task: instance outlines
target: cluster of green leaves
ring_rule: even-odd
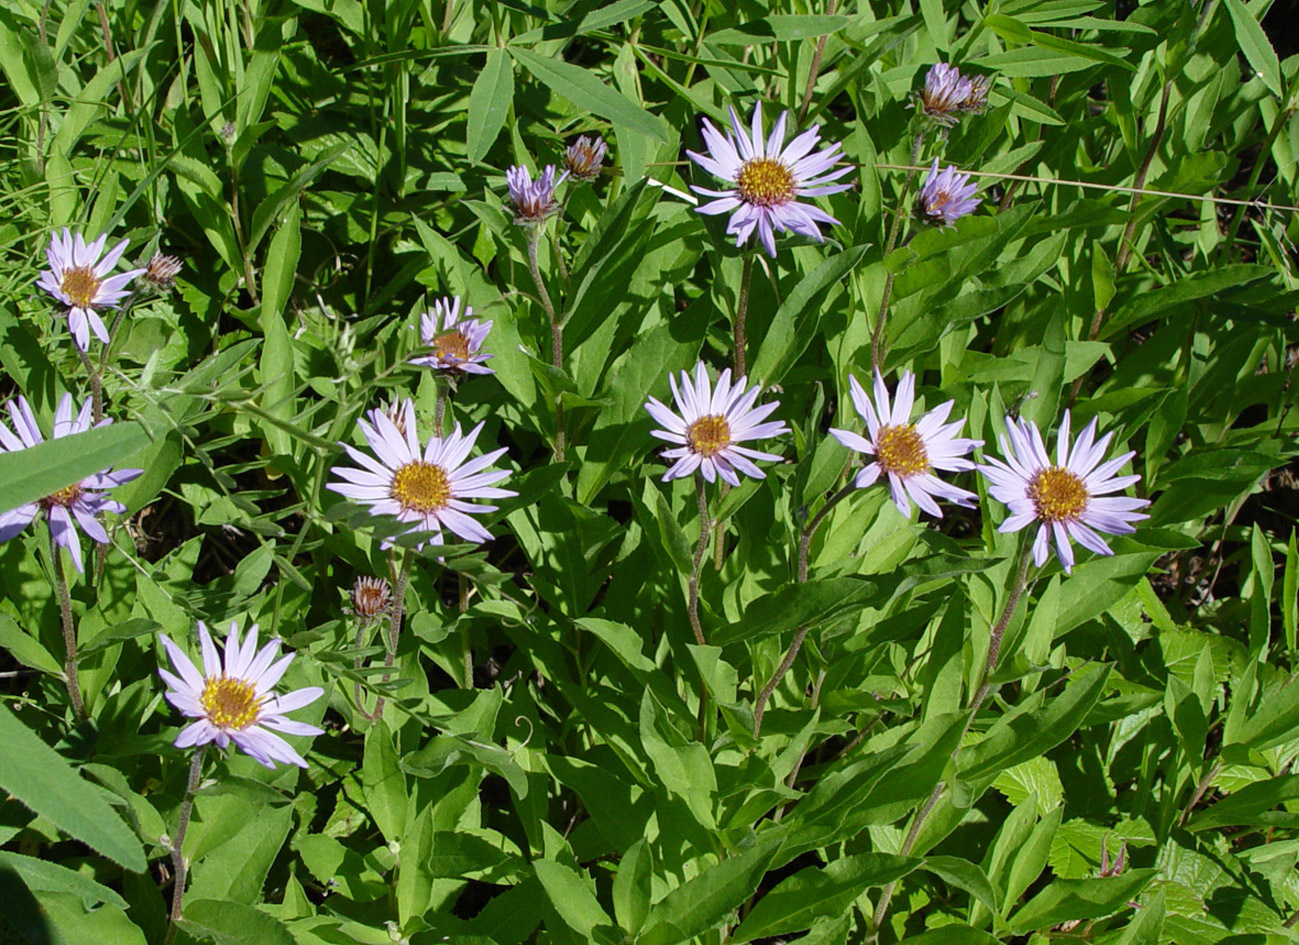
[[[1283,943],[1298,940],[1299,786],[1299,556],[1295,541],[1296,216],[1299,181],[1299,56],[1281,60],[1261,25],[1269,0],[1107,5],[1097,0],[829,4],[696,0],[298,0],[20,3],[0,7],[0,251],[0,396],[22,392],[47,419],[64,390],[86,397],[85,375],[50,301],[31,290],[52,225],[129,237],[141,263],[159,246],[186,261],[175,293],[132,308],[105,379],[109,431],[0,463],[5,507],[41,496],[108,460],[146,472],[123,489],[110,554],[72,590],[88,722],[73,720],[61,680],[64,646],[43,524],[0,546],[0,774],[0,931],[17,941],[161,942],[167,933],[169,849],[190,766],[157,678],[158,632],[189,639],[195,621],[255,620],[299,652],[285,684],[325,686],[329,694],[301,715],[328,731],[306,745],[310,768],[268,771],[234,754],[209,769],[184,846],[192,867],[181,937],[227,943],[497,943],[939,942]],[[869,374],[871,331],[887,284],[892,287],[885,371],[916,370],[928,404],[955,397],[970,434],[993,444],[1008,410],[1052,428],[1067,404],[1133,448],[1152,519],[1068,576],[1048,566],[1009,624],[993,697],[969,711],[1013,576],[1017,537],[997,534],[998,513],[951,510],[939,524],[903,520],[878,487],[839,503],[815,535],[810,582],[794,583],[799,534],[852,469],[827,426],[857,429],[846,380]],[[759,259],[748,304],[750,374],[777,393],[792,432],[766,480],[710,496],[723,533],[699,580],[706,645],[696,645],[685,606],[699,519],[691,482],[663,483],[643,402],[698,359],[727,365],[743,254],[677,194],[706,179],[681,159],[704,115],[719,122],[760,100],[843,142],[860,186],[823,202],[841,222],[821,245],[785,238],[776,260]],[[392,679],[344,609],[354,577],[389,573],[378,539],[322,486],[361,413],[394,395],[414,397],[427,437],[439,391],[430,373],[409,367],[419,316],[441,294],[461,294],[492,326],[493,377],[461,382],[448,410],[508,449],[515,498],[486,520],[501,538],[473,554],[416,560]],[[948,230],[922,230],[883,251],[912,149],[911,94],[938,60],[995,77],[988,111],[928,140],[924,153],[981,173],[985,208]],[[568,185],[539,253],[564,324],[564,370],[548,365],[549,330],[501,181],[509,164],[551,164],[579,132],[605,135],[616,166],[591,186]],[[755,737],[754,700],[804,626],[813,628]],[[550,461],[562,404],[568,460]],[[699,686],[717,712],[699,725]]]

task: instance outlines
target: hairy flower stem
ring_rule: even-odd
[[[194,800],[201,778],[201,771],[207,745],[198,745],[192,758],[185,795],[180,810],[178,825],[171,839],[170,850],[173,867],[173,885],[171,905],[164,945],[171,945],[175,938],[182,913],[183,898],[186,886],[188,865],[183,854],[183,843],[189,826]]]
[[[1138,224],[1137,207],[1153,161],[1161,144],[1164,133],[1173,79],[1169,78],[1163,87],[1158,116],[1145,155],[1134,180],[1134,191],[1129,208],[1129,219],[1121,237],[1114,268],[1114,276],[1116,280],[1126,269],[1131,259],[1134,249],[1135,232]],[[1095,342],[1103,326],[1107,312],[1106,306],[1098,306],[1094,312],[1087,339]],[[1082,373],[1074,380],[1066,404],[1071,404],[1076,400],[1086,376]]]
[[[447,385],[440,381],[438,383],[438,392],[435,411],[435,435],[440,438],[443,436],[444,418],[447,405],[449,391]]]
[[[1020,549],[1015,581],[997,623],[992,628],[982,681],[969,707],[965,727],[966,733],[991,689],[991,677],[997,665],[1004,633],[1030,583],[1031,555],[1029,546],[1026,542]],[[912,852],[922,827],[944,792],[947,783],[939,780],[925,804],[917,811],[899,854],[906,857]],[[895,881],[883,889],[874,917],[870,942],[876,942],[896,886]],[[965,739],[963,733],[958,745]]]
[[[797,629],[788,651],[770,679],[759,693],[754,707],[755,737],[759,735],[767,704],[771,696],[793,664],[810,629],[810,625],[804,625]],[[797,583],[804,584],[808,579],[810,545],[817,529],[834,506],[856,489],[852,480],[831,497],[816,514],[802,534],[799,545]]]
[[[404,613],[404,601],[409,582],[413,554],[405,553],[399,568],[397,562],[398,549],[394,547],[390,553],[390,572],[395,575],[393,586],[393,598],[390,611],[389,626],[385,641],[384,673],[380,682],[386,684],[391,679]],[[386,699],[382,695],[377,698],[374,711],[369,717],[374,720],[379,719],[382,715]]]
[[[807,81],[799,111],[799,121],[801,122],[805,119],[813,97],[826,42],[828,36],[822,35],[818,40],[815,47]],[[826,16],[833,16],[837,7],[837,0],[829,0],[826,11]]]
[[[86,371],[91,387],[94,423],[98,423],[102,418],[103,413],[102,390],[102,376],[92,363],[87,352],[83,351],[74,344],[80,359]]]
[[[916,169],[924,143],[924,131],[918,133],[914,139],[910,163],[911,168],[902,189],[890,228],[883,256],[885,261],[896,247],[903,220],[906,218],[911,186],[918,171]],[[880,371],[884,352],[883,347],[887,317],[895,275],[891,270],[887,275],[883,293],[872,336],[872,365],[874,371]]]
[[[551,335],[551,362],[556,371],[563,371],[563,351],[562,328],[540,271],[538,259],[538,248],[541,232],[539,226],[534,228],[528,239],[528,257],[530,273],[538,291],[538,295],[549,320]],[[554,451],[554,458],[558,463],[564,460],[564,430],[562,402],[556,401],[556,435]]]
[[[703,560],[705,556],[711,531],[711,523],[708,510],[705,484],[702,476],[696,475],[695,479],[698,511],[700,519],[700,533],[695,552],[688,593],[688,611],[690,623],[697,643],[702,646],[707,644],[698,615],[698,585]]]
[[[1020,550],[1019,559],[1015,581],[999,619],[990,632],[988,651],[981,683],[971,703],[970,710],[971,721],[986,698],[991,688],[991,678],[997,666],[1005,631],[1030,583],[1029,579],[1032,561],[1030,550],[1027,543]]]
[[[935,787],[922,808],[917,812],[899,853],[903,857],[910,855],[918,838],[921,827],[940,798],[945,785],[940,781]],[[894,880],[883,889],[872,922],[872,930],[867,941],[874,942],[878,940],[880,928],[886,916],[898,881]]]
[[[698,614],[698,586],[703,561],[706,555],[711,529],[711,522],[708,509],[705,483],[701,475],[696,472],[695,479],[697,503],[700,521],[700,533],[693,560],[692,570],[688,588],[688,615],[697,644],[701,646],[707,645]],[[708,693],[706,684],[701,676],[699,694],[699,718],[700,738],[704,738],[707,730],[708,712]]]
[[[740,285],[738,294],[733,331],[733,380],[746,374],[746,339],[745,330],[754,262],[755,252],[749,252],[744,259]]]
[[[80,722],[88,718],[80,689],[77,663],[77,640],[72,611],[70,594],[62,562],[61,550],[55,539],[51,527],[49,538],[55,584],[60,607],[62,633],[65,645],[64,680],[75,716]],[[73,540],[79,540],[74,536]]]
[[[461,628],[461,651],[463,675],[463,689],[474,689],[473,660],[472,644],[469,627],[466,625]],[[457,572],[457,582],[459,611],[462,615],[468,611],[469,589],[469,580],[466,574],[462,572]]]

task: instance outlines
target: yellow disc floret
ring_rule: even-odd
[[[706,458],[713,457],[729,445],[732,439],[731,429],[725,417],[720,415],[706,415],[696,420],[687,428],[686,435],[691,449],[697,454]]]
[[[747,161],[742,165],[736,178],[736,185],[739,196],[748,203],[768,207],[784,205],[795,198],[795,183],[791,171],[781,162],[768,158],[756,158]]]
[[[81,484],[75,484],[54,492],[40,500],[40,505],[46,509],[58,506],[69,508],[80,498],[82,491]]]
[[[60,286],[61,291],[71,300],[72,305],[81,308],[87,308],[92,304],[102,283],[93,270],[88,267],[77,267],[65,271]]]
[[[1053,466],[1042,470],[1035,475],[1028,488],[1028,496],[1032,501],[1040,519],[1047,522],[1075,521],[1089,506],[1090,495],[1082,478],[1067,468]]]
[[[442,467],[422,460],[415,460],[402,466],[395,472],[389,495],[400,503],[404,510],[428,514],[438,511],[446,507],[451,497],[451,488],[448,475]]]
[[[448,358],[463,362],[470,358],[469,345],[469,340],[460,330],[456,329],[447,332],[433,339],[432,345],[436,354],[442,358]]]
[[[200,701],[209,722],[217,727],[226,729],[243,730],[258,720],[260,713],[260,706],[253,684],[245,680],[223,676],[206,678]]]
[[[881,428],[876,439],[876,455],[879,463],[883,470],[904,479],[928,471],[930,464],[923,439],[911,424],[904,425],[886,425]]]

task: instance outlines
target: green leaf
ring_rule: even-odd
[[[809,867],[787,878],[763,896],[738,928],[732,941],[739,943],[762,937],[781,935],[809,928],[817,917],[841,915],[863,891],[871,887],[881,887],[902,877],[914,868],[914,861],[889,854],[868,853],[844,857],[832,861],[824,868]]]
[[[90,909],[100,903],[107,903],[123,909],[128,909],[128,903],[117,893],[87,876],[53,862],[6,851],[0,851],[0,870],[10,869],[21,878],[24,885],[33,892],[50,892],[71,894],[80,898],[85,908]]]
[[[185,903],[180,927],[198,939],[210,939],[220,945],[295,945],[295,939],[286,926],[276,918],[249,905],[236,901],[202,899]]]
[[[1235,31],[1236,37],[1242,51],[1253,69],[1257,71],[1268,88],[1280,99],[1285,94],[1281,67],[1277,54],[1262,26],[1242,0],[1225,0]]]
[[[34,502],[118,464],[149,443],[149,438],[138,422],[126,421],[42,442],[28,449],[0,453],[0,513]]]
[[[1246,284],[1272,275],[1275,271],[1270,267],[1251,264],[1235,264],[1193,273],[1168,285],[1135,294],[1131,300],[1116,310],[1105,324],[1100,334],[1102,340],[1143,324],[1169,308],[1198,299],[1213,296],[1222,290]]]
[[[613,922],[600,905],[594,892],[583,877],[566,865],[554,860],[538,860],[533,863],[533,869],[560,917],[570,928],[589,941],[595,929],[604,927],[612,928]]]
[[[509,46],[510,55],[539,81],[574,104],[580,110],[589,111],[621,127],[671,144],[673,138],[665,122],[603,83],[589,70],[515,46]]]
[[[496,139],[505,122],[514,93],[513,64],[504,49],[492,49],[487,54],[484,68],[475,80],[470,95],[468,108],[467,155],[471,164],[479,164]]]
[[[246,248],[247,253],[254,252],[271,227],[291,202],[295,201],[311,182],[351,147],[350,143],[342,142],[328,147],[319,158],[297,172],[288,182],[262,201],[253,213]]]
[[[637,936],[644,925],[650,906],[653,869],[652,852],[645,839],[640,839],[631,845],[622,856],[614,877],[612,891],[615,913],[619,926],[631,936]]]
[[[689,940],[721,923],[754,892],[781,844],[783,835],[779,830],[771,830],[758,837],[754,845],[746,851],[704,869],[700,874],[671,891],[651,909],[647,921],[647,931],[637,939],[638,945],[676,945]]]
[[[1115,877],[1087,879],[1056,879],[1010,918],[1010,926],[1017,935],[1040,929],[1048,929],[1067,921],[1103,918],[1123,910],[1160,871],[1156,868],[1130,871]]]
[[[704,41],[719,45],[748,46],[773,40],[787,42],[816,38],[838,32],[848,26],[852,21],[850,17],[839,15],[784,15],[776,14],[757,20],[751,21],[739,27],[723,29],[707,35]]]
[[[407,789],[405,777],[399,766],[390,731],[384,720],[378,720],[366,735],[363,761],[361,770],[362,782],[367,807],[384,838],[390,842],[400,842],[406,830],[407,804]]]
[[[780,380],[811,341],[817,337],[816,328],[825,307],[820,293],[842,286],[847,274],[857,267],[869,246],[864,244],[851,247],[823,261],[797,284],[781,304],[763,338],[752,365],[750,376],[756,381],[769,385]]]
[[[1231,826],[1245,826],[1292,827],[1299,826],[1299,814],[1286,811],[1272,812],[1278,805],[1299,798],[1299,775],[1284,775],[1244,786],[1230,795],[1198,813],[1190,823],[1189,829],[1194,832]]]
[[[984,17],[983,24],[1006,41],[1023,45],[1029,44],[1115,66],[1131,72],[1137,71],[1135,66],[1113,54],[1097,47],[1064,39],[1042,31],[1032,30],[1018,19],[1002,14],[992,14]]]
[[[1045,753],[1075,732],[1101,696],[1110,673],[1111,666],[1092,663],[1080,668],[1073,674],[1063,693],[1043,708],[1039,708],[1045,696],[1039,692],[998,720],[981,741],[961,751],[958,760],[959,777],[963,780],[976,781]]]
[[[898,945],[1001,945],[1000,940],[986,932],[963,924],[948,924],[902,940]]]
[[[122,819],[104,798],[103,792],[89,784],[59,755],[24,725],[4,706],[0,705],[0,744],[5,748],[0,754],[0,787],[37,814],[45,817],[58,828],[129,870],[141,873],[147,868],[143,848]]]

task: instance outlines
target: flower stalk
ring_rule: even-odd
[[[206,744],[200,744],[195,751],[191,763],[185,795],[180,810],[178,825],[171,839],[170,850],[173,867],[173,883],[172,897],[164,945],[170,945],[174,941],[182,914],[183,898],[187,881],[188,865],[183,853],[183,845],[190,821],[195,797],[201,780],[202,765],[207,748]]]
[[[64,679],[74,714],[78,721],[85,721],[87,715],[80,687],[77,663],[77,638],[72,611],[70,593],[63,566],[61,550],[50,527],[49,541],[56,588],[60,609],[62,633],[65,645]]]
[[[530,273],[537,288],[540,301],[548,317],[551,335],[551,362],[556,371],[563,371],[563,350],[562,327],[541,274],[538,259],[538,248],[540,237],[540,227],[534,225],[528,239],[527,250]],[[556,436],[553,456],[558,463],[564,460],[565,444],[563,409],[562,401],[556,401]]]
[[[913,168],[918,164],[925,139],[924,131],[916,133],[913,143],[910,163],[913,167],[908,173],[902,189],[888,235],[883,257],[887,266],[887,258],[896,247],[900,233],[902,222],[906,215],[911,187],[918,171]],[[880,372],[884,352],[883,347],[888,310],[896,274],[889,270],[886,276],[886,280],[873,332],[871,346],[873,371]]]

